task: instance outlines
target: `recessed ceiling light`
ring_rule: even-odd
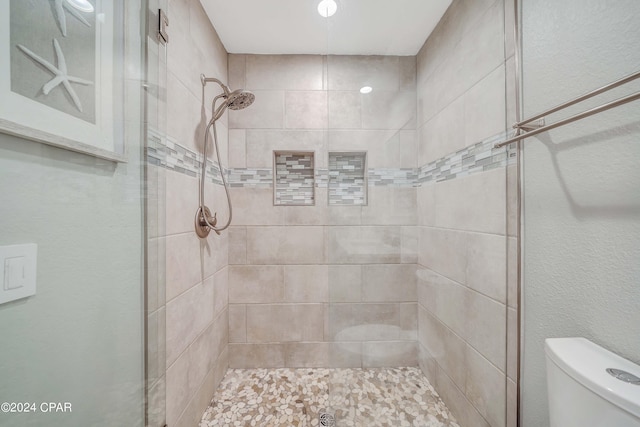
[[[369,86],[365,86],[360,89],[360,93],[365,94],[371,93],[373,89]]]
[[[318,13],[322,16],[326,18],[331,16],[335,14],[337,10],[337,5],[335,1],[333,0],[321,0],[319,4],[318,5]]]
[[[69,5],[80,11],[89,13],[94,11],[94,6],[87,0],[66,0]]]

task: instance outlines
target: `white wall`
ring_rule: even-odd
[[[640,362],[640,287],[640,170],[637,165],[640,158],[640,105],[638,101],[527,140],[524,144],[524,339],[523,418],[525,427],[548,426],[548,417],[543,342],[548,337],[583,336],[635,362]],[[634,0],[567,0],[560,2],[549,0],[523,0],[523,60],[524,118],[601,86],[640,69],[640,25],[640,3]],[[640,86],[638,82],[584,104],[590,107],[635,92]],[[574,107],[559,118],[580,111]]]

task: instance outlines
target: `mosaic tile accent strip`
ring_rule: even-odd
[[[149,130],[146,149],[148,162],[151,164],[191,176],[196,178],[200,173],[202,155],[191,150],[179,144],[172,138],[163,138],[158,131]],[[217,163],[208,159],[206,172],[209,181],[216,184],[222,185],[222,181],[219,168]]]
[[[493,148],[493,145],[514,135],[514,130],[501,133],[415,169],[409,168],[383,168],[369,169],[367,174],[368,186],[418,187],[425,183],[449,180],[507,166],[516,163],[517,149],[515,143],[503,148]],[[171,138],[163,138],[160,132],[148,130],[147,157],[149,163],[161,167],[195,177],[199,175],[201,155],[179,144]],[[223,169],[231,187],[248,187],[271,188],[274,182],[271,168],[232,168],[234,169]],[[319,188],[328,188],[330,181],[329,169],[317,169],[315,173],[315,186]],[[209,160],[207,169],[208,181],[222,186],[218,164]]]
[[[417,187],[418,169],[408,168],[395,169],[385,168],[380,168],[378,169],[368,169],[368,180],[370,186],[381,186],[404,187]]]
[[[246,187],[269,188],[273,187],[273,176],[271,168],[232,168],[227,171],[229,183],[231,187]]]
[[[367,182],[366,153],[362,152],[352,153],[335,153],[329,152],[328,191],[328,195],[329,205],[367,205]]]
[[[284,152],[274,152],[275,175],[274,184],[274,201],[275,205],[312,205],[315,203],[314,196],[314,153]]]
[[[230,426],[250,426],[271,427],[294,426],[302,427],[319,426],[319,413],[326,412],[334,415],[336,426],[398,427],[402,426],[431,427],[460,427],[450,412],[418,367],[404,368],[350,369],[229,369],[200,422],[199,427]]]
[[[469,175],[493,169],[505,167],[509,164],[516,162],[516,147],[511,145],[506,148],[494,148],[494,144],[511,136],[514,132],[508,131],[489,138],[420,167],[418,171],[417,183],[420,184],[432,181],[439,182]]]

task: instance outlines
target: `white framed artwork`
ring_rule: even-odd
[[[114,23],[118,1],[106,0],[0,0],[0,132],[16,135],[28,139],[114,161],[125,161],[125,149],[121,134],[123,117],[116,117],[122,111],[116,107],[121,100],[122,75],[114,66],[114,56],[118,47],[114,42]]]

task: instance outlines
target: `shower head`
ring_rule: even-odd
[[[200,76],[203,87],[209,82],[215,82],[223,89],[223,93],[215,97],[213,104],[215,107],[216,100],[223,97],[224,101],[214,112],[212,121],[218,120],[227,108],[233,110],[241,110],[251,105],[255,99],[255,95],[249,91],[239,89],[232,92],[226,85],[216,78],[208,78],[201,74]]]
[[[226,103],[228,108],[231,110],[240,110],[246,108],[252,104],[255,100],[255,96],[252,92],[240,89],[238,89],[230,93],[227,97]]]

